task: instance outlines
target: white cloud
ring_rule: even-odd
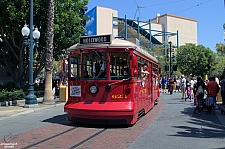
[[[86,33],[89,35],[93,35],[93,31],[90,30]]]
[[[86,27],[89,26],[94,22],[95,19],[96,18],[92,17],[88,20],[87,19],[86,26]]]

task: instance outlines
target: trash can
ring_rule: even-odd
[[[61,102],[67,102],[68,98],[68,87],[66,86],[60,86],[59,100]]]

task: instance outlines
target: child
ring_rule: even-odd
[[[187,83],[187,95],[190,100],[191,103],[191,90],[190,85],[191,84]],[[186,99],[185,100],[186,102]]]

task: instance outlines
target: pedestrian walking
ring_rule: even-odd
[[[190,85],[191,84],[187,83],[187,98],[189,98],[191,102],[191,91]],[[185,100],[186,102],[186,99]]]
[[[181,89],[182,95],[182,99],[186,99],[186,80],[183,74],[181,77],[182,78],[181,83]]]
[[[190,93],[191,91],[190,95],[191,93],[190,98],[190,103],[194,98],[194,94],[193,89],[194,91],[194,86],[195,82],[193,76],[191,76],[190,81]]]
[[[179,78],[177,78],[176,81],[176,92],[180,92],[180,83],[181,83]]]
[[[197,77],[197,82],[194,86],[195,103],[196,106],[194,110],[194,113],[198,113],[199,114],[201,110],[203,102],[204,95],[204,91],[206,88],[206,87],[201,77]]]
[[[161,83],[162,85],[162,92],[165,93],[166,93],[166,89],[167,81],[165,75],[162,79]]]
[[[169,93],[172,94],[173,92],[174,80],[175,79],[170,78],[169,81],[170,86],[169,84],[170,87],[169,88]]]
[[[220,76],[220,81],[221,79],[220,83],[221,93],[222,101],[222,105],[225,105],[225,81],[224,76]]]
[[[212,113],[214,113],[214,109],[216,105],[216,98],[217,94],[219,91],[219,85],[218,85],[216,81],[215,83],[215,77],[211,77],[209,82],[208,82],[206,87],[207,93],[207,110]]]

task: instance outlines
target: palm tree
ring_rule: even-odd
[[[48,15],[47,32],[46,49],[46,56],[45,69],[46,71],[45,86],[43,103],[46,104],[55,104],[54,97],[52,91],[52,80],[53,62],[53,48],[54,28],[54,0],[50,0],[49,2]]]

